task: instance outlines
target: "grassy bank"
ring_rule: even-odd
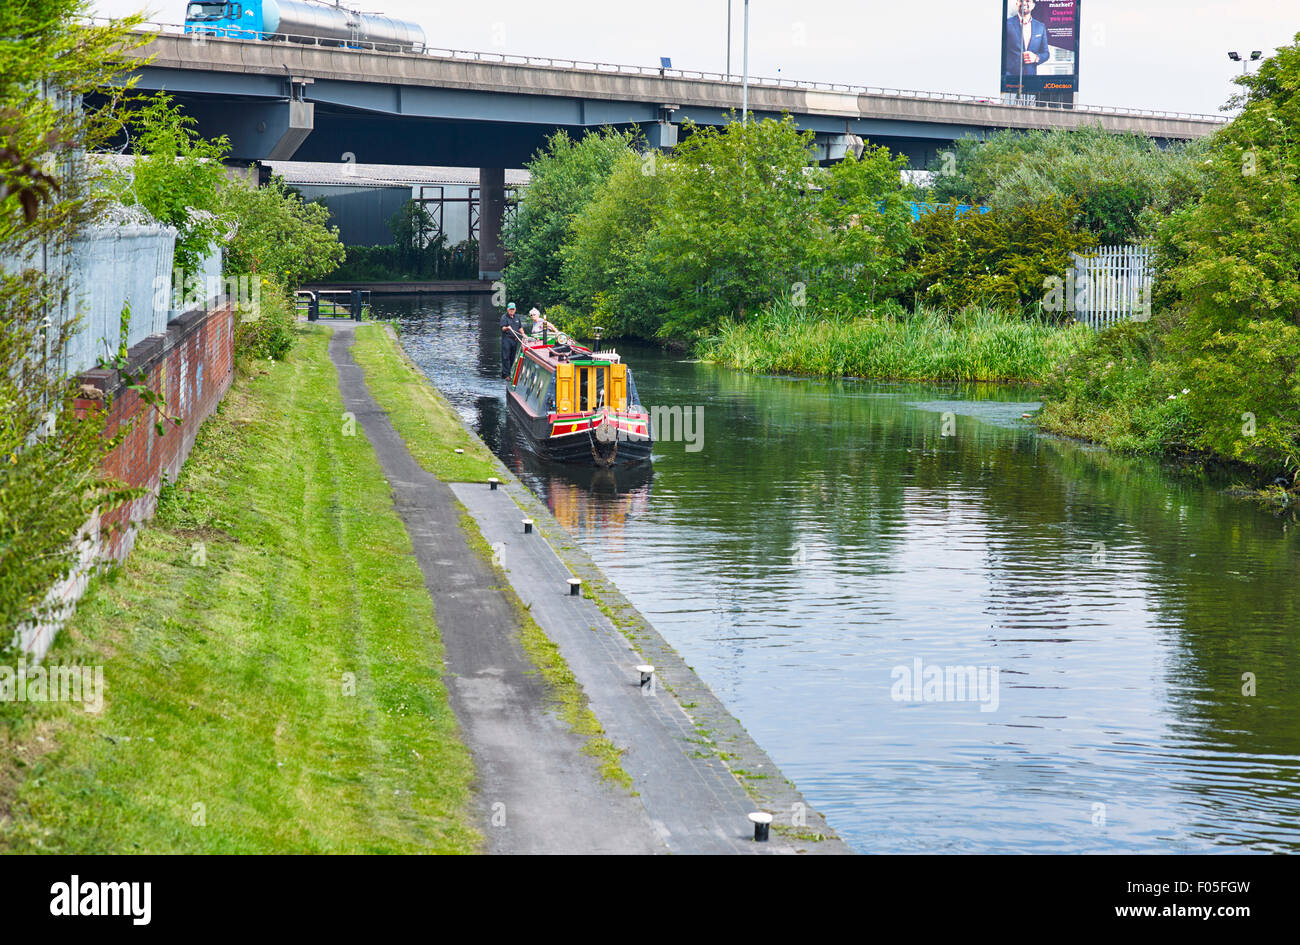
[[[1213,468],[1236,484],[1235,491],[1284,508],[1300,497],[1300,481],[1296,469],[1297,416],[1292,368],[1274,351],[1260,345],[1248,367],[1196,357],[1197,349],[1186,343],[1175,318],[1168,316],[1149,323],[1125,323],[1091,335],[1073,355],[1045,380],[1042,406],[1035,420],[1046,431],[1103,445],[1114,452],[1151,455],[1202,468]],[[1206,363],[1215,364],[1220,375],[1206,378]]]
[[[252,376],[238,379],[220,412],[206,424],[178,485],[165,489],[155,521],[143,533],[127,565],[95,584],[46,662],[104,665],[105,706],[97,715],[70,704],[0,703],[0,851],[115,852],[470,852],[480,844],[468,809],[472,768],[442,687],[442,652],[430,599],[378,462],[363,435],[344,436],[342,405],[323,329],[300,330],[299,343],[283,363],[259,362]]]
[[[382,407],[420,465],[444,481],[484,481],[496,473],[493,457],[483,442],[470,434],[458,420],[452,407],[407,358],[382,325],[372,324],[357,327],[352,353],[354,360],[365,370],[367,386],[378,404]],[[463,449],[463,454],[454,453],[456,448]]]
[[[868,317],[839,321],[813,319],[778,310],[746,323],[724,325],[717,336],[699,345],[699,356],[741,369],[759,372],[908,380],[1041,382],[1084,341],[1089,330],[1080,326],[1062,328],[991,310],[972,309],[953,315],[922,309],[912,315],[897,317]]]

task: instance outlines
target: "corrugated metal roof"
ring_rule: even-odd
[[[265,163],[289,184],[310,185],[329,185],[365,187],[400,186],[424,184],[436,184],[478,186],[480,172],[475,168],[433,167],[398,165],[328,162],[269,161]],[[508,185],[523,185],[528,183],[530,175],[526,170],[506,169],[505,180]]]
[[[370,187],[403,186],[423,184],[436,184],[478,186],[480,173],[476,168],[323,162],[268,161],[264,163],[289,184]],[[132,154],[100,153],[93,157],[124,168],[129,168],[136,158]],[[506,169],[505,180],[508,185],[526,185],[530,179],[529,171]]]

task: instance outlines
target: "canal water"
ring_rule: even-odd
[[[1020,417],[1035,406],[1031,389],[829,381],[748,375],[647,347],[621,346],[646,405],[703,407],[703,438],[656,444],[652,469],[613,474],[545,465],[532,456],[505,416],[495,315],[485,297],[381,298],[376,313],[397,319],[407,351],[506,463],[533,489],[853,847],[862,852],[1164,852],[1295,851],[1300,848],[1300,555],[1296,523],[1220,494],[1218,485],[1175,476],[1159,466],[1036,435]]]

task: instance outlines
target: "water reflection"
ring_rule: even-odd
[[[706,405],[704,450],[689,454],[680,443],[661,443],[643,478],[600,480],[593,470],[548,467],[532,456],[505,420],[492,316],[484,298],[385,303],[400,318],[408,351],[507,463],[529,484],[852,844],[869,851],[1130,852],[1231,849],[1292,851],[1300,847],[1300,564],[1294,524],[1220,495],[1214,483],[1170,476],[1153,464],[1034,435],[1019,417],[1033,406],[1034,392],[1000,387],[855,383],[749,376],[642,348],[629,354],[647,404]],[[983,713],[971,702],[898,702],[891,691],[893,670],[918,660],[943,667],[1000,667],[999,710]]]

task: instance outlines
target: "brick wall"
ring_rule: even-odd
[[[23,650],[39,660],[85,590],[93,565],[98,561],[126,559],[134,544],[140,524],[153,515],[163,477],[175,482],[196,438],[199,429],[220,403],[233,379],[234,312],[229,305],[209,310],[189,311],[169,323],[166,332],[146,338],[128,351],[130,373],[147,375],[149,388],[164,393],[168,415],[182,417],[182,425],[166,424],[162,437],[154,430],[155,410],[125,385],[117,372],[97,368],[80,375],[84,397],[78,401],[78,410],[99,409],[111,398],[106,428],[109,437],[130,426],[124,440],[105,458],[105,472],[124,483],[147,490],[143,496],[85,524],[79,540],[80,567],[50,591],[55,606],[55,618],[20,629]]]

